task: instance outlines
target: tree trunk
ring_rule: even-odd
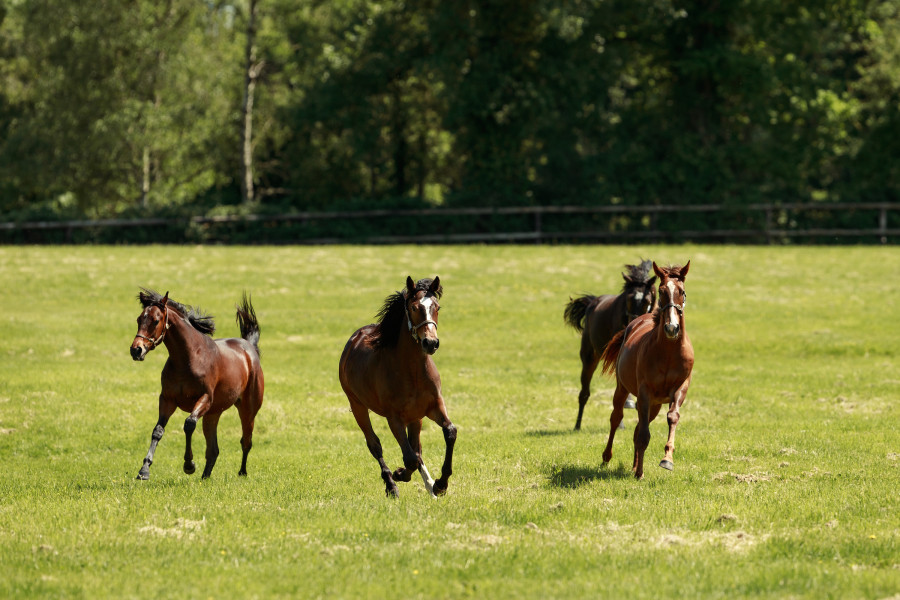
[[[259,0],[249,0],[248,20],[246,34],[245,65],[245,82],[242,112],[243,116],[242,140],[242,185],[241,190],[243,203],[250,204],[255,200],[253,173],[252,134],[254,94],[256,83],[264,63],[257,63],[255,37],[256,39],[256,22]]]

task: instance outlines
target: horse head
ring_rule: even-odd
[[[168,290],[162,299],[152,299],[149,295],[142,293],[139,298],[144,306],[144,309],[137,319],[138,329],[130,349],[131,357],[136,361],[143,361],[148,353],[154,349],[162,342],[169,327],[168,310],[167,306],[168,300]]]
[[[683,330],[683,314],[686,301],[686,293],[684,287],[684,282],[690,266],[690,260],[682,267],[670,267],[660,268],[653,262],[653,268],[659,279],[659,317],[662,322],[666,337],[671,340],[679,339]]]
[[[641,315],[649,313],[655,308],[656,300],[656,293],[655,284],[657,280],[657,276],[649,277],[650,261],[644,261],[638,266],[627,266],[629,273],[621,273],[625,282],[623,291],[625,295],[627,323]]]
[[[406,308],[407,323],[410,333],[426,354],[433,355],[437,350],[440,344],[437,332],[438,315],[440,307],[438,302],[441,292],[440,279],[436,276],[430,283],[428,279],[415,283],[409,275],[407,279]]]

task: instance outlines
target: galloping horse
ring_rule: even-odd
[[[590,395],[590,382],[597,367],[604,349],[612,337],[638,316],[651,312],[655,308],[656,294],[654,287],[657,277],[650,277],[651,260],[644,260],[638,265],[626,265],[627,274],[622,273],[625,282],[621,294],[595,296],[586,294],[569,301],[564,312],[564,321],[582,334],[580,353],[582,365],[578,415],[574,430],[580,430],[583,412]]]
[[[395,481],[409,482],[414,471],[418,470],[429,493],[433,496],[445,494],[452,471],[452,455],[457,433],[456,428],[448,418],[441,391],[440,377],[432,358],[439,346],[437,331],[439,303],[442,292],[439,278],[420,280],[416,283],[408,276],[405,289],[387,297],[378,315],[378,323],[359,328],[349,339],[340,358],[339,379],[357,423],[365,436],[368,449],[379,464],[388,496],[399,496]],[[446,446],[446,453],[440,479],[433,480],[423,462],[420,435],[424,416],[430,418],[442,428]],[[373,430],[369,415],[370,410],[385,418],[402,451],[404,466],[392,473],[384,460],[381,442]]]
[[[191,439],[198,419],[203,418],[203,431],[206,442],[206,463],[202,476],[208,479],[218,457],[217,426],[221,413],[236,404],[242,424],[241,443],[243,454],[239,475],[246,475],[247,456],[251,448],[255,417],[263,401],[264,383],[259,347],[260,328],[249,297],[244,293],[241,305],[236,307],[241,338],[211,339],[215,329],[213,318],[194,309],[176,302],[151,290],[143,289],[137,297],[144,308],[137,320],[138,330],[130,349],[133,360],[142,362],[147,354],[162,343],[170,353],[161,374],[162,389],[159,398],[159,419],[152,433],[150,447],[136,479],[147,480],[155,451],[169,419],[177,408],[190,413],[185,422],[186,446],[183,471],[191,475],[196,469],[191,448]]]
[[[653,421],[663,404],[669,404],[667,416],[669,431],[664,457],[659,466],[669,470],[674,468],[673,459],[675,430],[680,418],[680,408],[684,401],[690,384],[694,357],[693,349],[685,327],[684,310],[686,299],[684,284],[690,265],[690,261],[682,267],[659,268],[654,262],[652,267],[659,278],[659,307],[654,314],[639,316],[610,341],[602,357],[604,374],[615,373],[617,384],[613,399],[613,410],[610,417],[611,428],[607,445],[603,453],[604,465],[611,460],[614,435],[622,419],[624,402],[629,392],[637,397],[638,422],[634,434],[634,459],[632,468],[637,479],[643,478],[643,458],[650,439],[649,423]]]

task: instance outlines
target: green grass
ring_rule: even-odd
[[[599,247],[402,247],[290,248],[152,247],[1,247],[0,256],[0,597],[138,598],[409,597],[699,597],[886,598],[900,591],[900,366],[899,252],[895,248]],[[654,422],[644,481],[630,478],[632,410],[626,413],[629,430],[618,434],[610,468],[601,468],[613,383],[598,374],[581,433],[573,433],[578,391],[578,335],[562,323],[562,309],[571,294],[619,291],[622,265],[641,256],[678,264],[691,258],[686,319],[696,353],[695,373],[679,429],[673,473],[657,468],[667,432],[664,417]],[[382,481],[337,382],[337,357],[353,329],[370,322],[387,294],[402,287],[408,273],[416,278],[439,274],[444,285],[437,359],[450,417],[460,430],[448,496],[431,500],[419,480],[400,485],[400,500],[385,499]],[[235,336],[234,305],[244,288],[251,291],[260,320],[267,387],[246,478],[238,478],[240,425],[236,411],[226,412],[219,425],[220,456],[211,480],[200,481],[204,441],[195,435],[198,475],[181,473],[183,413],[172,418],[146,483],[134,480],[151,438],[165,348],[134,364],[128,353],[139,311],[135,296],[141,284],[218,315],[219,336]],[[425,461],[437,473],[445,450],[440,429],[427,421],[422,435]],[[400,466],[400,453],[382,418],[373,420],[391,466]]]

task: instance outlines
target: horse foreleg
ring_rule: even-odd
[[[169,419],[174,412],[175,408],[174,403],[166,402],[160,396],[159,403],[159,416],[158,421],[151,435],[151,441],[148,452],[144,459],[136,479],[141,480],[149,480],[149,468],[152,464],[157,445],[163,436],[165,427]]]
[[[667,413],[667,419],[669,427],[669,433],[665,449],[665,455],[659,466],[668,470],[674,470],[675,431],[680,418],[680,408],[685,399],[687,390],[687,383],[674,394]]]
[[[357,422],[365,437],[367,446],[370,452],[379,464],[382,478],[386,486],[386,495],[390,497],[398,497],[398,491],[390,470],[383,458],[383,450],[379,438],[374,432],[369,415],[368,409],[354,400],[350,399],[351,410]]]
[[[624,413],[623,408],[624,403],[629,391],[620,384],[618,384],[613,396],[613,409],[610,416],[610,431],[607,444],[602,456],[604,465],[611,461],[613,443],[616,432],[622,421]]]
[[[192,435],[196,428],[197,421],[204,416],[209,409],[211,398],[209,394],[205,394],[196,402],[192,411],[185,421],[184,426],[184,430],[186,438],[186,443],[183,469],[185,473],[189,475],[195,472],[196,466],[193,460],[193,456],[191,443],[192,439]]]
[[[205,455],[206,461],[205,467],[202,475],[202,479],[209,478],[217,459],[219,453],[219,449],[217,441],[217,426],[221,413],[214,414],[208,413],[203,418],[203,432],[206,443],[206,451]]]
[[[446,445],[445,458],[442,467],[441,477],[434,482],[433,491],[434,495],[443,495],[447,492],[449,478],[452,474],[452,465],[453,453],[457,436],[457,429],[448,418],[445,407],[441,401],[436,409],[427,416],[441,427]]]
[[[579,406],[577,418],[575,426],[575,430],[580,430],[584,409],[587,402],[591,394],[590,386],[592,378],[599,363],[600,357],[594,350],[590,343],[586,330],[582,340],[582,346],[580,354],[582,364],[581,379],[581,389],[578,396]]]
[[[634,440],[635,455],[634,460],[633,467],[635,478],[639,480],[643,478],[643,463],[644,453],[649,444],[651,435],[649,426],[650,420],[650,413],[652,409],[647,394],[644,390],[639,390],[637,401],[638,423],[635,429]]]

